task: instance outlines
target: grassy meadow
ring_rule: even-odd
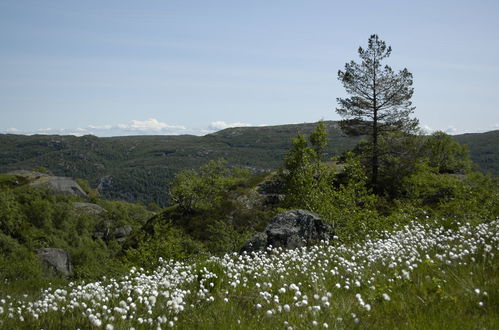
[[[416,329],[495,329],[499,323],[499,278],[497,252],[499,237],[499,219],[474,225],[459,222],[445,228],[430,220],[418,221],[390,232],[379,233],[379,237],[348,245],[335,240],[310,247],[293,250],[269,249],[265,252],[246,254],[229,253],[222,256],[197,257],[183,262],[163,260],[158,268],[152,271],[133,268],[125,276],[93,282],[71,282],[65,285],[49,287],[36,294],[24,295],[18,294],[10,295],[0,294],[0,327],[7,329],[77,329],[162,329],[171,327],[181,329],[258,329],[368,328],[387,329],[403,328]]]

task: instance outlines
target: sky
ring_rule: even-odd
[[[371,1],[258,0],[248,1],[174,1],[78,1],[72,0],[50,1],[0,0],[0,133],[31,134],[63,134],[108,136],[154,134],[191,134],[202,135],[232,126],[278,125],[341,119],[335,112],[336,98],[347,96],[337,77],[338,70],[351,60],[358,61],[358,46],[366,48],[369,35],[376,33],[392,47],[392,55],[384,62],[397,71],[406,68],[414,75],[414,116],[427,131],[442,130],[450,134],[480,132],[499,129],[499,1],[424,1],[385,0]]]

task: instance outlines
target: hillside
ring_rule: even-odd
[[[499,130],[495,130],[489,132],[457,135],[453,137],[460,143],[467,145],[470,151],[470,155],[472,159],[478,166],[481,171],[486,173],[490,173],[495,176],[499,176]]]
[[[170,192],[175,204],[158,212],[138,204],[103,200],[82,180],[75,181],[85,193],[85,197],[64,194],[45,184],[49,176],[40,172],[21,171],[0,176],[0,328],[15,329],[20,327],[52,329],[81,328],[139,328],[220,329],[275,329],[283,326],[304,329],[319,327],[387,329],[400,327],[421,329],[450,328],[493,328],[498,319],[497,264],[498,229],[497,180],[477,172],[460,172],[471,166],[463,147],[446,135],[407,138],[421,143],[409,159],[416,165],[411,167],[404,157],[397,158],[410,170],[401,174],[393,164],[382,186],[385,190],[376,195],[369,188],[368,171],[358,157],[345,157],[342,172],[326,166],[324,152],[325,125],[321,124],[311,134],[298,141],[286,155],[285,172],[254,175],[248,170],[228,166],[223,160],[210,161],[196,170],[184,171],[175,178]],[[237,129],[232,131],[234,148],[244,148]],[[390,185],[397,194],[386,194]]]
[[[197,168],[208,161],[222,157],[228,160],[229,164],[247,167],[256,172],[268,171],[280,167],[283,159],[291,144],[291,140],[299,131],[307,135],[314,129],[315,123],[259,127],[230,128],[201,137],[188,135],[178,136],[136,136],[101,138],[89,135],[80,137],[52,135],[35,135],[31,136],[4,134],[0,134],[0,173],[22,169],[30,170],[43,167],[55,175],[83,178],[89,181],[92,187],[96,187],[104,198],[139,202],[147,204],[153,202],[162,206],[167,204],[167,185],[178,171],[187,168]],[[458,141],[469,145],[472,158],[483,171],[499,175],[498,131],[485,133],[454,136]],[[345,136],[335,122],[326,122],[329,133],[329,142],[328,153],[332,156],[354,147],[360,139]]]
[[[228,160],[230,164],[248,167],[256,172],[273,170],[279,167],[286,152],[291,144],[291,139],[299,132],[309,134],[316,124],[301,124],[265,127],[232,128],[201,137],[195,136],[141,136],[100,138],[88,135],[82,137],[50,135],[0,135],[0,172],[22,169],[46,168],[55,175],[84,178],[88,180],[92,187],[98,187],[102,197],[147,203],[154,202],[160,205],[165,205],[167,200],[167,184],[180,169],[196,168],[210,160],[222,157]],[[329,151],[331,155],[336,155],[353,147],[357,140],[344,136],[335,123],[329,121],[330,145]]]

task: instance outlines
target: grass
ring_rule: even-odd
[[[425,329],[497,329],[499,324],[499,277],[497,256],[499,219],[488,223],[476,225],[461,224],[453,230],[444,230],[433,225],[414,223],[395,232],[385,233],[383,239],[376,239],[345,245],[334,241],[308,248],[286,251],[278,249],[251,255],[228,254],[221,257],[206,257],[186,262],[164,262],[153,273],[134,268],[124,277],[89,283],[71,283],[62,289],[50,288],[37,295],[0,296],[0,327],[7,329],[32,328],[59,329],[81,328],[100,329],[143,329],[172,327],[182,329],[312,329],[316,328]]]

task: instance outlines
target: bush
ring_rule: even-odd
[[[138,246],[134,248],[130,248],[125,251],[125,261],[128,265],[140,267],[147,269],[151,269],[159,265],[160,258],[166,260],[170,259],[179,260],[184,259],[195,253],[199,253],[202,249],[201,245],[191,239],[180,229],[172,226],[171,222],[158,223],[153,226],[153,235],[143,235],[138,238]]]
[[[217,208],[223,200],[223,198],[229,188],[250,176],[249,171],[238,168],[228,169],[226,160],[221,159],[214,161],[210,161],[198,170],[185,170],[177,174],[173,182],[170,187],[170,197],[180,208],[186,212],[208,210]]]

